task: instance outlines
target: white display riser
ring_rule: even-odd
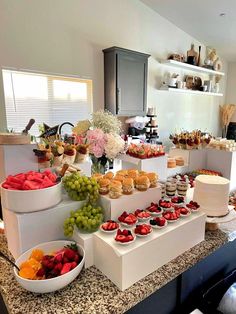
[[[107,235],[99,231],[94,234],[94,265],[102,272],[122,291],[128,288],[132,285],[157,269],[204,240],[205,232],[205,214],[198,212],[186,218],[182,218],[178,221],[174,223],[169,223],[167,227],[161,230],[159,229],[154,229],[151,235],[145,238],[136,238],[135,242],[127,246],[122,246],[115,242],[114,238],[114,234]]]
[[[184,174],[189,171],[189,170],[188,166],[178,166],[174,168],[167,168],[167,177],[172,177],[176,175],[177,174]]]
[[[144,209],[149,206],[151,202],[158,202],[161,197],[161,190],[159,186],[155,188],[149,188],[147,191],[143,192],[137,190],[136,189],[132,195],[123,195],[117,199],[110,199],[108,195],[101,195],[99,199],[99,204],[103,207],[104,211],[105,220],[111,219],[116,221],[120,215],[125,211],[129,213],[134,211],[139,208],[140,209]]]
[[[33,151],[37,146],[36,144],[27,144],[25,145],[0,145],[0,182],[3,182],[8,175],[16,174],[21,172],[25,172],[31,170],[37,171],[38,169],[38,164],[37,159],[34,154]]]
[[[65,239],[63,229],[63,225],[64,221],[70,214],[70,210],[75,210],[81,207],[85,202],[78,202],[70,200],[66,195],[63,195],[63,199],[61,203],[54,207],[46,210],[36,212],[20,214],[11,211],[3,208],[3,215],[4,223],[8,245],[8,247],[14,258],[16,258],[21,254],[27,250],[40,243],[49,241]]]
[[[222,173],[223,177],[224,177],[230,180],[230,191],[232,191],[236,190],[236,152],[229,152],[221,150],[213,149],[208,149],[207,156],[207,160],[206,169],[208,169],[218,171]]]
[[[93,233],[81,233],[76,230],[75,230],[73,235],[72,240],[76,241],[78,244],[82,246],[85,251],[85,269],[94,265],[94,249],[93,244],[94,240],[93,237]]]
[[[118,160],[117,158],[114,163],[115,167],[115,171],[122,169],[135,169],[144,171],[149,172],[156,172],[158,175],[160,181],[165,181],[167,177],[167,156],[162,156],[154,158],[144,159],[140,159],[132,157],[128,155],[121,155]]]
[[[208,149],[203,149],[195,150],[197,149],[190,150],[186,150],[174,148],[171,148],[169,152],[169,157],[174,157],[179,156],[183,157],[184,161],[184,163],[188,169],[187,171],[191,171],[199,169],[203,169],[206,168],[207,156]]]

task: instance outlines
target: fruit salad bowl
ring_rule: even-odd
[[[82,259],[79,262],[77,266],[67,272],[56,277],[48,279],[32,280],[34,279],[26,279],[19,275],[18,269],[14,268],[14,274],[17,281],[23,288],[29,291],[36,293],[47,293],[56,291],[65,287],[69,284],[78,276],[82,269],[84,264],[85,258],[85,251],[81,246],[77,245],[79,254]],[[71,241],[60,240],[58,241],[54,241],[42,243],[29,250],[24,253],[16,260],[15,264],[19,267],[26,261],[31,257],[32,251],[36,249],[41,250],[46,254],[50,254],[53,252],[60,251],[64,247],[76,243]]]
[[[6,189],[1,186],[1,193],[2,207],[15,212],[22,213],[32,212],[44,210],[54,206],[61,202],[62,194],[62,183],[60,182],[53,186],[44,189],[32,190],[27,190],[23,191],[19,190],[10,190]]]

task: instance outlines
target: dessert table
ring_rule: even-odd
[[[26,291],[18,285],[14,278],[12,267],[0,258],[0,283],[1,293],[9,313],[82,313],[91,314],[98,313],[102,314],[111,313],[115,314],[124,313],[129,310],[130,313],[142,313],[137,308],[147,300],[147,298],[175,279],[183,274],[188,272],[188,270],[230,243],[236,243],[236,221],[220,225],[220,229],[213,232],[207,231],[204,241],[194,247],[158,269],[123,292],[119,291],[117,287],[98,270],[94,266],[82,271],[78,278],[67,287],[60,291],[53,293],[42,295],[37,295]],[[11,257],[7,247],[6,239],[4,235],[0,235],[0,250],[7,254]],[[133,312],[134,305],[137,310]]]

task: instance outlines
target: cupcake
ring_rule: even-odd
[[[111,199],[115,199],[119,198],[122,194],[122,185],[120,181],[116,181],[114,180],[110,182],[109,187],[109,196]]]
[[[122,183],[123,194],[128,195],[132,194],[134,189],[134,182],[132,178],[124,178],[124,179]]]
[[[110,171],[108,172],[104,175],[104,178],[111,180],[112,179],[114,175],[113,172]]]
[[[138,173],[139,175],[138,170],[134,169],[129,169],[128,171],[127,169],[127,174],[129,178],[135,179],[138,175]]]
[[[150,187],[152,188],[157,186],[157,181],[158,177],[156,173],[152,172],[151,173],[147,173],[146,175],[149,179],[150,183]]]
[[[105,195],[108,194],[109,190],[109,188],[110,180],[105,178],[101,178],[99,181],[99,192],[101,195]]]
[[[138,189],[140,191],[145,191],[149,188],[150,184],[150,181],[148,177],[146,176],[140,176],[138,177],[137,177],[135,181],[136,185],[136,189]]]

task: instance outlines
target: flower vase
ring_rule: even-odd
[[[94,157],[96,156],[91,156],[92,164],[91,170],[92,174],[97,173],[105,174],[105,173],[109,168],[109,164],[108,159],[104,156],[103,156],[99,158]]]

